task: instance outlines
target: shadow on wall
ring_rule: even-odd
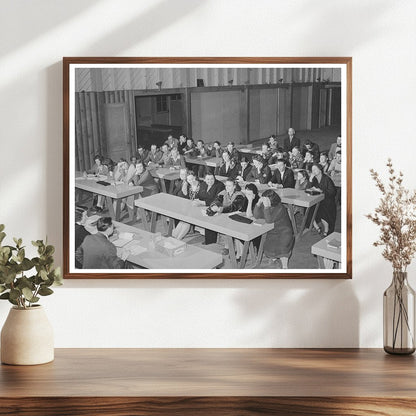
[[[382,19],[383,15],[387,15],[396,4],[388,0],[379,0],[375,2],[368,2],[352,1],[348,4],[345,2],[331,2],[329,3],[324,0],[310,2],[298,2],[299,10],[292,13],[296,28],[304,28],[296,34],[302,37],[307,33],[313,36],[314,33],[322,33],[322,27],[325,27],[329,39],[338,33],[342,35],[337,37],[337,41],[332,44],[334,50],[328,49],[325,55],[319,55],[320,51],[316,51],[315,56],[346,56],[338,51],[349,51],[346,55],[351,55],[355,47],[361,47],[366,43],[373,40],[378,35],[390,36],[392,31],[392,26],[390,25],[386,28]],[[286,20],[281,15],[279,19]]]
[[[100,0],[90,0],[87,2],[84,0],[71,0],[70,2],[39,0],[32,0],[24,3],[12,0],[2,1],[2,15],[0,18],[0,23],[3,33],[13,34],[13,36],[8,36],[7,42],[2,42],[0,46],[0,56],[15,51],[29,42],[33,41],[72,19],[76,19],[76,17],[100,2]],[[26,30],[16,30],[16,26],[25,27]],[[24,7],[24,12],[21,8]],[[28,26],[31,29],[27,30]]]
[[[353,291],[351,281],[305,280],[284,280],[263,285],[265,287],[246,291],[236,295],[234,299],[236,306],[236,310],[240,312],[240,319],[244,326],[251,329],[250,333],[242,333],[239,342],[243,345],[269,345],[273,347],[322,348],[328,347],[335,348],[359,347],[359,303]]]
[[[62,153],[63,149],[62,140],[63,135],[62,120],[62,61],[47,67],[47,117],[45,121],[47,128],[47,140],[46,147],[48,154],[48,162],[46,166],[46,176],[49,182],[46,187],[48,206],[49,210],[46,214],[47,228],[50,241],[54,241],[56,246],[56,261],[62,263],[62,248],[61,242],[62,216]],[[171,24],[175,24],[182,18],[203,5],[203,3],[190,0],[177,0],[170,13],[166,13],[166,8],[172,3],[167,0],[155,4],[139,16],[132,18],[128,24],[110,32],[98,42],[91,45],[83,45],[78,54],[79,56],[118,55],[123,51],[164,29]],[[81,12],[81,2],[76,2],[72,13]]]

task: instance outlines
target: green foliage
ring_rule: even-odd
[[[0,299],[6,300],[22,309],[29,307],[34,303],[38,302],[41,296],[48,296],[54,293],[50,286],[62,285],[63,281],[60,267],[54,267],[54,260],[53,255],[55,251],[54,246],[48,244],[42,240],[32,241],[32,245],[37,247],[38,256],[30,259],[26,257],[26,252],[21,238],[13,238],[15,245],[1,245],[7,235],[4,232],[5,226],[0,223]],[[30,272],[32,275],[28,277],[26,272]]]

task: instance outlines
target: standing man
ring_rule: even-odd
[[[287,136],[284,140],[284,151],[287,152],[291,152],[293,148],[293,147],[297,146],[300,147],[300,139],[296,137],[295,136],[295,131],[293,128],[289,128],[288,131],[288,138]]]

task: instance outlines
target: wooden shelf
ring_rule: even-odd
[[[378,349],[57,349],[54,362],[39,366],[0,366],[0,414],[37,415],[181,415],[216,415],[347,415],[387,414],[385,415],[416,415],[416,362],[414,356],[391,356]]]

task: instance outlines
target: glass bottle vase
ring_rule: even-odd
[[[385,291],[383,297],[383,327],[384,349],[387,353],[394,354],[412,354],[415,350],[415,292],[408,283],[407,278],[407,272],[394,271],[391,285]]]

